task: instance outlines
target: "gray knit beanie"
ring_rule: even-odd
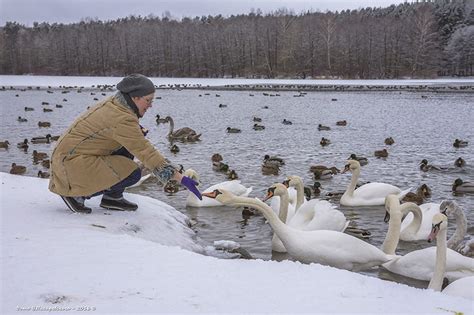
[[[143,75],[139,74],[132,74],[125,77],[116,85],[117,89],[123,93],[129,94],[131,98],[132,97],[138,97],[147,95],[155,92],[155,87],[153,83],[150,79]]]

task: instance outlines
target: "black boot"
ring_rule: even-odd
[[[88,214],[91,213],[91,208],[87,207],[84,205],[85,199],[84,197],[69,197],[61,196],[61,197],[71,211],[78,213],[84,213]]]
[[[134,211],[138,208],[137,204],[131,202],[122,197],[118,198],[114,198],[109,196],[104,195],[101,201],[100,206],[103,208],[111,210],[128,211]]]

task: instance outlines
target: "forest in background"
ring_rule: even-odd
[[[246,14],[224,17],[220,15],[175,19],[168,15],[157,17],[152,15],[145,17],[135,16],[109,21],[86,19],[78,23],[66,24],[35,23],[31,28],[15,22],[7,22],[0,30],[0,74],[9,74],[121,76],[136,72],[155,77],[256,78],[334,78],[360,79],[431,78],[441,76],[473,76],[474,46],[474,0],[435,0],[394,5],[384,8],[368,8],[330,12],[309,12],[297,14],[284,8],[264,15],[259,9]]]

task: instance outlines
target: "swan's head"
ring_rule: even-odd
[[[194,180],[200,184],[200,178],[198,173],[194,170],[190,168],[186,170],[183,175],[189,177]]]
[[[385,201],[385,206],[386,214],[385,212],[384,222],[386,223],[390,221],[391,217],[393,217],[395,221],[396,220],[402,220],[402,214],[399,208],[400,204],[399,200],[397,196],[393,194],[390,194],[386,196]]]
[[[354,172],[356,170],[360,169],[360,163],[356,160],[347,160],[347,164],[346,164],[342,173],[344,173],[348,171]]]
[[[262,200],[265,201],[266,201],[270,199],[274,196],[279,196],[288,195],[287,187],[284,185],[279,183],[275,183],[277,184],[274,184],[268,188],[266,197]]]
[[[290,175],[281,183],[288,188],[291,187],[295,187],[300,184],[303,184],[303,181],[301,177],[294,175]]]
[[[455,201],[449,200],[443,200],[440,205],[439,210],[439,212],[447,216],[452,215],[455,211],[458,206],[458,205]]]
[[[441,230],[445,230],[447,227],[448,221],[447,216],[441,213],[438,213],[433,216],[432,221],[432,226],[430,235],[428,237],[428,242],[429,242],[433,241]]]
[[[222,189],[215,189],[214,191],[206,193],[202,193],[202,197],[203,196],[210,198],[215,199],[225,205],[229,205],[232,204],[236,196],[230,192],[226,190]]]

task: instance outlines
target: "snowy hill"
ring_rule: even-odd
[[[289,261],[280,262],[256,260],[227,260],[201,255],[206,250],[196,243],[194,233],[187,225],[185,216],[170,206],[151,198],[130,194],[126,197],[139,204],[138,212],[119,212],[102,210],[98,206],[100,198],[91,201],[93,213],[89,215],[75,214],[67,210],[61,199],[47,190],[48,180],[0,173],[1,182],[0,196],[2,235],[1,268],[2,291],[1,296],[1,313],[18,314],[19,310],[55,311],[55,314],[68,313],[72,310],[95,310],[93,314],[106,313],[140,313],[144,312],[163,313],[302,313],[355,313],[446,313],[450,311],[473,313],[472,301],[426,290],[418,289],[316,264],[306,265]]]

